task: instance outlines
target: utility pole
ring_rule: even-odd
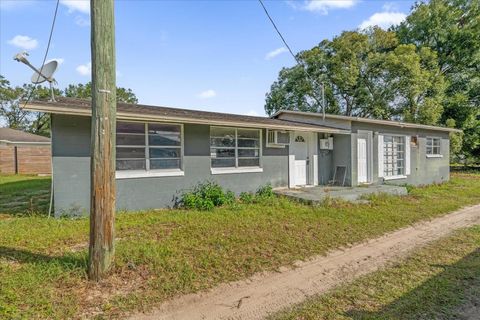
[[[116,133],[116,80],[114,26],[114,0],[90,0],[91,20],[91,47],[92,69],[92,109],[91,132],[91,193],[90,216],[90,234],[88,276],[91,280],[99,281],[109,269],[114,257],[114,230],[115,208],[115,155]]]

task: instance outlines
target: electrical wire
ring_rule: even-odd
[[[269,13],[262,0],[258,0],[264,11],[277,33],[288,50],[289,52],[295,60],[302,68],[304,70],[305,74],[310,81],[314,84],[322,89],[322,97],[324,94],[324,84],[318,84],[318,83],[315,78],[312,77],[307,71],[305,63],[302,61],[295,55],[277,26],[273,19]],[[324,99],[322,103],[320,103],[320,102],[314,94],[311,94],[312,98],[320,105],[322,106],[323,112],[325,114]],[[312,107],[308,101],[305,102],[311,106],[309,107]]]
[[[41,74],[43,74],[43,69],[48,55],[51,42],[54,29],[56,21],[59,5],[59,0],[57,0],[53,18],[51,26],[50,32],[46,49],[43,59],[43,61],[40,69],[40,73],[38,74],[36,82],[40,79]],[[25,101],[23,108],[25,108],[32,97],[36,89],[36,88],[35,84],[28,97]]]

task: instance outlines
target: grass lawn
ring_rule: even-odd
[[[49,177],[9,175],[0,175],[0,214],[44,214],[48,211],[50,184],[51,178]]]
[[[418,250],[406,259],[377,272],[364,276],[350,284],[337,289],[325,295],[314,298],[290,310],[270,317],[277,320],[298,319],[424,319],[461,319],[465,318],[478,319],[478,305],[480,294],[480,225],[468,229],[462,230],[447,238],[438,241],[424,248]]]
[[[126,312],[145,309],[174,295],[188,293],[211,287],[223,282],[241,279],[261,270],[271,270],[326,251],[377,236],[423,219],[432,218],[470,204],[480,203],[480,174],[455,174],[449,183],[421,188],[412,188],[409,197],[378,196],[371,198],[371,204],[356,205],[341,202],[318,207],[313,207],[278,198],[261,204],[238,204],[205,212],[178,210],[168,210],[118,214],[116,222],[116,258],[110,277],[98,285],[86,281],[86,269],[88,230],[88,219],[50,219],[39,215],[28,216],[0,215],[0,318],[77,318],[97,315],[101,317],[120,317]],[[15,192],[15,181],[6,182],[9,192]],[[0,182],[0,193],[5,190]],[[9,206],[4,201],[0,206]]]

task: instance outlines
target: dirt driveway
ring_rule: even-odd
[[[388,263],[394,261],[403,256],[413,249],[445,236],[457,229],[480,224],[480,205],[475,205],[429,221],[415,224],[380,237],[342,250],[333,251],[324,256],[315,257],[308,261],[296,263],[295,268],[286,268],[275,273],[262,273],[245,280],[222,285],[206,292],[182,296],[166,302],[149,314],[136,314],[130,319],[261,319],[288,306],[302,302],[308,297],[325,292],[341,283],[351,281],[357,277],[374,271]]]

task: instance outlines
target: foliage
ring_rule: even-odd
[[[298,57],[306,65],[306,69],[298,65],[281,71],[278,78],[267,95],[265,110],[270,115],[281,109],[285,109],[316,112],[320,107],[318,94],[319,90],[308,78],[307,74],[325,84],[326,112],[337,113],[352,116],[372,117],[383,119],[401,118],[413,122],[435,124],[439,120],[442,110],[440,103],[443,97],[444,81],[436,62],[436,53],[428,48],[419,48],[411,44],[400,44],[394,32],[386,31],[376,27],[362,32],[355,31],[345,32],[331,40],[324,40],[316,47],[299,53]]]
[[[269,184],[266,185],[258,188],[255,194],[254,194],[250,192],[242,192],[240,195],[239,199],[241,202],[246,204],[259,203],[263,202],[267,200],[275,198],[275,194],[271,185]]]
[[[70,84],[64,91],[64,96],[69,97],[76,98],[87,99],[91,98],[91,82],[84,84],[75,84],[77,85]],[[138,99],[131,89],[121,88],[123,87],[117,87],[116,96],[118,102],[131,103],[133,104],[138,103]]]
[[[437,53],[440,70],[447,80],[447,85],[442,103],[444,109],[440,122],[446,124],[449,119],[455,119],[456,127],[464,130],[463,145],[455,154],[465,157],[467,162],[480,162],[480,21],[480,5],[478,0],[433,0],[428,2],[417,2],[408,18],[395,30],[401,42],[406,44],[413,43],[418,46],[431,48]]]
[[[49,115],[44,113],[27,111],[22,108],[25,100],[45,100],[51,97],[50,89],[42,85],[25,84],[21,87],[17,86],[13,87],[7,79],[0,75],[0,121],[3,120],[4,124],[8,127],[46,136],[50,136],[50,119]],[[54,87],[54,95],[58,97],[62,96],[80,98],[86,99],[91,97],[91,83],[84,84],[70,85],[63,91]],[[138,100],[131,89],[117,88],[117,101],[137,104]]]
[[[210,181],[206,181],[208,182],[201,183],[196,186],[190,191],[183,193],[180,200],[180,205],[188,209],[207,210],[211,210],[215,207],[231,204],[235,201],[235,196],[233,192],[229,191],[224,191],[218,183]]]

